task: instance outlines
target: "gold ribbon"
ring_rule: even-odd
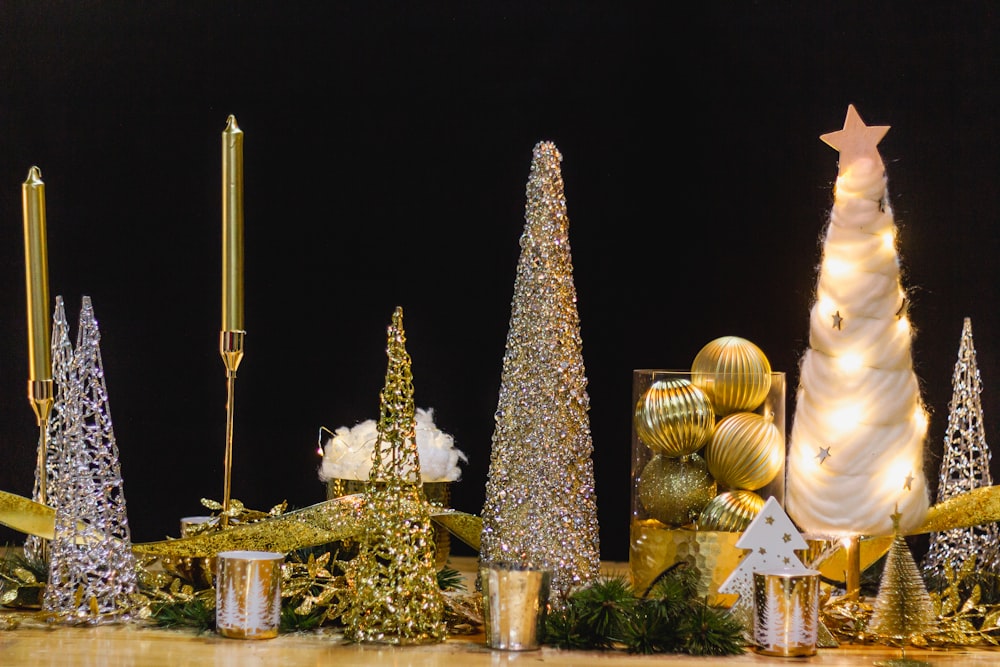
[[[189,537],[133,544],[133,551],[140,556],[212,557],[223,550],[255,550],[287,553],[302,548],[319,545],[356,536],[363,530],[363,498],[362,493],[340,497],[274,517],[247,524],[233,526],[221,531],[204,533]],[[50,507],[11,493],[0,491],[0,523],[21,532],[47,539],[54,539],[55,510]],[[478,551],[483,521],[477,516],[428,504],[428,509],[432,520],[451,532],[457,538]]]
[[[210,557],[223,550],[261,550],[287,552],[356,536],[362,531],[362,494],[354,494],[326,501],[309,507],[248,524],[233,526],[227,530],[155,542],[133,544],[134,553],[151,556]],[[930,508],[923,524],[910,535],[939,532],[1000,521],[1000,487],[991,486],[974,489],[937,504]],[[54,539],[55,511],[50,507],[15,494],[0,491],[0,524],[21,532],[47,539]],[[460,540],[478,551],[482,528],[482,518],[428,503],[432,521],[447,529]],[[862,569],[866,568],[887,552],[893,536],[868,536],[861,540]],[[839,549],[817,567],[823,575],[839,582],[844,572],[844,549]]]

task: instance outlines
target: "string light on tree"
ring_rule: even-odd
[[[922,524],[929,506],[922,460],[928,421],[912,362],[911,343],[912,333],[907,313],[905,292],[901,283],[896,228],[888,197],[885,167],[876,147],[890,127],[865,125],[853,105],[849,107],[843,129],[820,136],[822,140],[840,152],[839,169],[810,319],[809,347],[803,355],[789,450],[786,507],[791,517],[808,534],[818,537],[857,539],[860,535],[891,535],[895,531],[890,519],[897,505],[905,523],[899,528],[905,533]]]

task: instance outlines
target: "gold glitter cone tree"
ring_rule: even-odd
[[[526,213],[501,380],[484,507],[481,558],[484,563],[513,562],[552,570],[552,603],[558,606],[572,590],[597,578],[600,559],[588,398],[568,232],[568,221],[560,164],[562,157],[552,142],[536,143],[526,190]]]
[[[131,596],[137,589],[136,566],[132,550],[117,446],[110,414],[108,396],[100,350],[100,335],[90,298],[85,296],[80,314],[78,337],[70,368],[60,379],[68,379],[60,420],[65,424],[61,439],[60,456],[56,471],[58,495],[54,533],[50,551],[49,580],[42,602],[42,609],[69,623],[97,623],[127,620],[131,612]]]
[[[809,323],[809,347],[803,355],[787,460],[786,510],[806,536],[855,540],[864,535],[892,536],[893,529],[888,518],[897,506],[904,517],[904,534],[923,524],[929,502],[923,468],[923,454],[928,421],[912,361],[911,344],[912,335],[901,278],[894,215],[889,203],[885,167],[876,147],[890,127],[865,125],[852,104],[842,130],[822,135],[821,139],[840,153],[832,210],[823,237],[823,251]]]
[[[992,486],[990,467],[991,454],[986,441],[981,400],[982,384],[977,362],[970,318],[965,317],[958,354],[952,380],[953,394],[949,407],[948,424],[945,435],[936,501],[940,503],[977,488]],[[965,528],[960,528],[931,534],[929,547],[922,563],[923,573],[930,577],[944,577],[946,563],[957,569],[968,559],[975,558],[982,569],[995,570],[997,566],[999,533],[996,522],[987,522]]]
[[[892,514],[892,520],[897,529],[892,545],[886,557],[879,589],[867,630],[871,633],[894,640],[906,642],[913,636],[918,636],[933,629],[936,621],[932,602],[923,579],[904,538],[898,531],[899,512]]]
[[[388,329],[388,367],[380,401],[380,414],[371,470],[362,510],[363,533],[359,553],[352,561],[350,578],[355,594],[350,608],[345,614],[346,636],[353,641],[410,644],[443,641],[446,629],[443,619],[444,603],[434,567],[434,537],[428,507],[422,490],[420,468],[415,433],[415,408],[410,357],[406,350],[401,308],[397,306]]]

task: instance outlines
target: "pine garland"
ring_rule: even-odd
[[[695,575],[690,569],[681,566],[671,568],[661,575],[645,596],[639,598],[624,576],[604,576],[591,585],[570,595],[567,604],[549,614],[546,620],[544,643],[568,650],[595,650],[622,649],[634,654],[683,653],[699,656],[736,655],[745,651],[742,626],[723,609],[711,606],[696,596]]]

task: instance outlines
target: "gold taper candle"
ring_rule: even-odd
[[[24,230],[29,368],[28,395],[40,426],[47,421],[52,401],[52,379],[47,247],[44,183],[38,166],[32,166],[22,187],[22,201]]]
[[[29,381],[43,381],[51,379],[50,326],[45,199],[44,183],[41,179],[41,172],[37,166],[32,166],[22,188],[26,275],[29,355]]]
[[[243,282],[244,262],[243,169],[243,133],[239,128],[234,115],[229,115],[226,127],[222,134],[222,325],[220,333],[220,352],[227,371],[227,415],[224,466],[223,511],[221,522],[222,527],[228,527],[231,498],[231,471],[232,467],[234,398],[236,373],[243,357],[244,323],[244,287]]]
[[[234,115],[229,115],[226,127],[222,134],[222,232],[223,246],[222,269],[222,331],[244,331],[244,287],[243,283],[244,259],[243,170],[243,133],[238,126]]]

